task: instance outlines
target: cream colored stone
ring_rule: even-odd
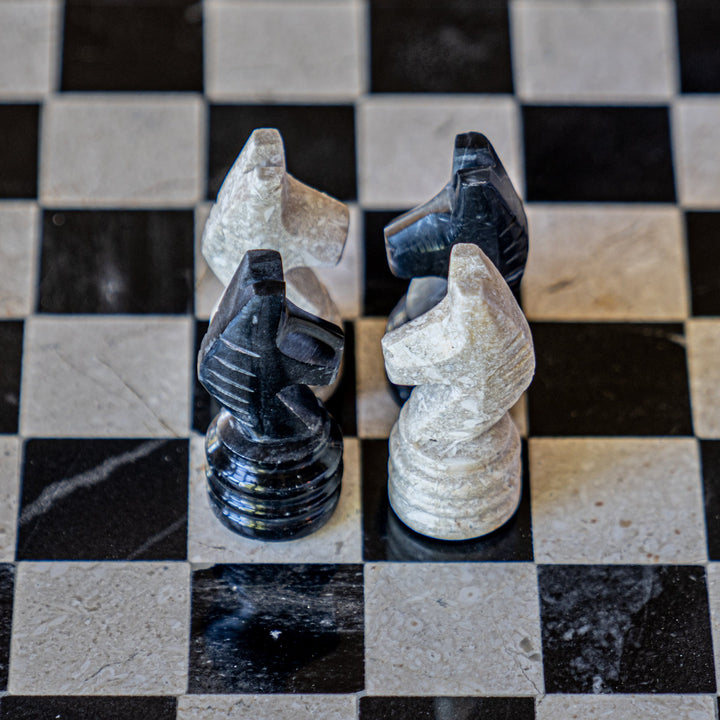
[[[707,318],[689,320],[686,325],[687,352],[694,432],[699,437],[707,439],[720,439],[720,320]]]
[[[250,718],[254,720],[356,720],[356,697],[348,695],[241,695],[182,695],[178,700],[177,720],[246,720]]]
[[[389,498],[395,512],[413,530],[433,537],[456,540],[481,536],[494,530],[510,518],[519,503],[521,478],[520,437],[508,413],[531,382],[535,366],[533,346],[529,326],[507,285],[488,257],[477,246],[460,244],[452,249],[447,296],[428,312],[385,335],[381,343],[389,379],[396,384],[417,386],[403,408],[390,436]]]
[[[39,214],[37,204],[28,202],[0,202],[0,317],[18,317],[30,314],[34,306],[36,281],[37,253],[39,230]]]
[[[0,562],[13,562],[15,558],[15,551],[20,473],[19,460],[21,449],[20,442],[17,437],[0,437]]]
[[[194,436],[191,441],[190,464],[190,503],[188,541],[188,559],[194,563],[244,563],[301,562],[354,563],[362,561],[360,508],[359,445],[357,438],[344,438],[344,469],[341,494],[337,507],[327,524],[307,537],[287,542],[263,542],[244,538],[233,532],[217,521],[209,505],[207,494],[207,484],[205,476],[206,460],[203,437]]]
[[[536,705],[536,720],[669,720],[716,720],[716,699],[708,695],[617,695],[553,695],[538,698]]]

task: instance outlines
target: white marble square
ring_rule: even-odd
[[[680,201],[684,207],[711,209],[720,207],[720,100],[715,96],[690,97],[686,95],[674,102],[672,112],[672,122],[676,184]]]
[[[204,444],[205,438],[196,435],[191,438],[190,469],[190,506],[188,540],[188,559],[195,563],[308,563],[362,563],[362,537],[360,511],[359,443],[357,438],[344,437],[344,473],[339,503],[327,524],[309,536],[288,542],[262,542],[244,538],[224,527],[210,509],[205,474],[206,462]]]
[[[683,320],[688,316],[688,292],[685,268],[685,252],[682,216],[674,206],[606,206],[602,207],[529,204],[527,210],[530,229],[530,251],[526,271],[522,281],[523,308],[529,319],[536,320],[586,321]]]
[[[19,438],[10,436],[0,436],[0,562],[13,562],[15,557],[17,515],[19,499],[21,446]]]
[[[714,562],[710,562],[707,568],[707,578],[708,594],[710,610],[716,675],[716,682],[720,688],[720,563]]]
[[[548,695],[538,699],[536,703],[536,720],[670,720],[716,720],[716,697],[705,695],[575,695]]]
[[[527,563],[506,564],[500,563],[415,564],[391,563],[365,565],[366,629],[366,686],[370,695],[537,695],[543,693],[543,680],[537,580],[534,565]]]
[[[636,0],[632,2],[589,3],[583,0],[549,0],[545,2],[514,0],[511,4],[511,30],[514,76],[518,95],[524,100],[532,102],[647,102],[669,100],[675,90],[676,82],[675,70],[676,58],[674,8],[667,0]]]
[[[180,697],[178,701],[177,720],[246,720],[250,718],[254,720],[356,720],[356,696],[340,695],[294,695],[192,695]]]
[[[191,378],[192,324],[190,318],[134,318],[105,316],[101,317],[32,317],[26,322],[22,377],[21,434],[28,436],[55,437],[149,437],[187,436],[189,432]]]
[[[20,317],[30,314],[34,308],[37,270],[37,253],[40,228],[40,219],[37,204],[29,202],[0,202],[0,317]]]
[[[225,0],[209,0],[205,3],[206,93],[214,101],[300,101],[353,100],[364,88],[364,11],[362,2],[323,2],[299,0],[291,3],[264,2],[255,0],[229,2]]]
[[[450,178],[455,135],[476,130],[486,135],[497,152],[519,195],[523,195],[522,159],[519,110],[515,101],[509,96],[397,96],[372,96],[361,101],[357,112],[358,132],[359,193],[362,206],[368,208],[403,209],[426,201],[440,191]]]
[[[34,695],[171,695],[185,692],[187,679],[189,620],[189,565],[182,563],[25,563],[18,564],[14,602],[9,687],[10,693]]]
[[[720,319],[708,319],[690,319],[686,324],[687,353],[694,433],[699,437],[709,439],[720,439]]]
[[[692,438],[531,438],[529,442],[530,479],[535,561],[542,563],[701,563],[707,562],[701,475],[697,444]]]
[[[205,119],[204,107],[199,97],[191,95],[92,95],[57,96],[44,105],[41,138],[43,160],[40,167],[40,197],[43,205],[87,207],[164,207],[191,206],[200,201],[204,185],[202,171],[204,167]]]
[[[341,260],[335,267],[327,268],[314,268],[313,270],[319,279],[326,287],[330,296],[337,306],[344,319],[354,319],[360,316],[362,312],[362,287],[364,271],[364,241],[362,229],[362,214],[356,204],[348,205],[350,212],[350,221],[347,240]]]
[[[361,318],[355,323],[356,357],[356,412],[358,436],[362,438],[387,438],[399,414],[400,409],[391,394],[386,376],[381,344],[387,322],[385,318]]]
[[[39,99],[56,89],[59,70],[59,42],[62,29],[60,3],[56,0],[7,0],[0,4],[0,99],[13,101]]]

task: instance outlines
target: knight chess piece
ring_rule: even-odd
[[[261,248],[277,250],[283,258],[287,296],[290,301],[302,309],[337,325],[342,325],[341,313],[311,267],[334,267],[341,259],[348,233],[349,211],[345,204],[300,182],[287,172],[283,140],[279,130],[271,128],[260,128],[254,130],[225,178],[204,228],[202,240],[202,252],[212,271],[226,287],[247,250]],[[335,389],[335,384],[313,388],[320,399],[327,399]]]
[[[445,187],[432,199],[395,219],[384,228],[386,250],[390,270],[398,277],[411,279],[407,292],[389,315],[387,330],[391,330],[422,314],[439,302],[445,295],[450,254],[453,246],[459,243],[471,243],[480,247],[498,269],[513,292],[517,295],[527,259],[528,249],[528,228],[523,206],[500,160],[488,139],[480,133],[470,132],[456,135],[451,179]],[[412,389],[405,386],[394,386],[395,398],[404,403]]]
[[[281,256],[274,250],[251,250],[247,252],[226,289],[202,343],[198,358],[198,375],[201,383],[223,407],[208,429],[206,440],[208,494],[213,511],[226,526],[244,536],[265,540],[286,540],[308,535],[327,521],[337,504],[341,488],[343,440],[339,426],[307,386],[331,383],[337,375],[343,348],[343,334],[340,328],[300,309],[286,299]]]
[[[463,540],[482,536],[498,528],[514,514],[521,496],[521,446],[519,434],[508,412],[529,385],[534,373],[535,359],[530,328],[505,280],[485,253],[474,244],[454,245],[450,260],[447,293],[439,303],[425,313],[385,334],[382,343],[387,373],[392,382],[415,386],[390,435],[389,498],[393,510],[405,524],[420,534],[444,540]]]

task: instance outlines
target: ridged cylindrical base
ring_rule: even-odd
[[[235,532],[246,537],[268,541],[292,540],[310,534],[327,522],[336,507],[341,490],[343,441],[340,428],[330,416],[319,434],[309,440],[267,443],[263,453],[259,453],[257,443],[246,453],[242,451],[243,442],[232,424],[232,417],[224,410],[213,420],[206,437],[208,493],[212,510],[221,522]]]

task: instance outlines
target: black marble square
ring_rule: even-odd
[[[433,0],[370,0],[371,61],[371,88],[373,92],[512,93],[513,89],[507,0],[446,0],[440,4]]]
[[[528,392],[529,428],[533,436],[598,436],[693,435],[683,330],[682,324],[660,323],[567,323],[531,322],[537,363],[535,376]]]
[[[720,440],[701,440],[700,446],[704,493],[704,500],[707,538],[708,546],[708,556],[710,560],[720,560]]]
[[[192,573],[192,615],[189,682],[189,693],[353,693],[364,689],[364,631],[363,568],[359,565],[219,565]]]
[[[44,212],[43,221],[40,279],[38,306],[39,312],[58,313],[120,313],[177,314],[192,313],[194,304],[193,270],[194,258],[194,216],[192,211],[156,210],[53,210]]]
[[[343,355],[342,375],[336,391],[325,404],[330,413],[340,425],[344,437],[357,436],[356,409],[356,382],[355,359],[355,339],[354,324],[347,320],[343,325],[345,340]]]
[[[650,202],[675,202],[675,193],[671,146],[669,113],[667,107],[572,107],[524,106],[523,116],[527,201]]]
[[[0,348],[2,348],[2,359],[0,363],[0,433],[7,434],[14,434],[18,432],[18,427],[23,341],[24,321],[14,320],[0,322]]]
[[[685,219],[688,257],[690,274],[692,314],[698,316],[720,316],[720,212],[686,212]]]
[[[675,0],[678,42],[679,47],[681,88],[683,93],[720,93],[720,4],[715,0]]]
[[[535,716],[534,701],[531,697],[401,697],[365,696],[360,698],[359,707],[359,720],[534,720]]]
[[[406,279],[396,278],[390,271],[388,265],[383,231],[385,226],[397,217],[405,212],[405,209],[395,211],[367,211],[363,212],[364,238],[364,283],[363,314],[367,316],[387,316],[405,293],[410,282]]]
[[[34,104],[0,104],[0,187],[0,198],[37,198],[38,173],[39,106]]]
[[[432,562],[511,561],[533,561],[529,477],[527,461],[527,446],[524,440],[522,449],[523,469],[522,498],[517,512],[507,523],[492,533],[477,539],[461,541],[443,541],[421,535],[408,528],[395,514],[390,507],[387,493],[388,475],[387,471],[388,455],[388,440],[362,439],[361,444],[363,530],[363,557],[365,561]]]
[[[259,127],[277,128],[283,136],[288,171],[300,181],[343,201],[354,200],[356,196],[355,123],[354,107],[350,105],[210,105],[208,199],[214,200],[227,173],[253,130]]]
[[[714,693],[716,688],[705,569],[699,566],[581,565],[546,565],[538,567],[544,668],[546,693]]]
[[[0,720],[89,720],[176,720],[177,699],[173,697],[160,697],[156,696],[142,697],[117,696],[111,697],[86,696],[8,696],[0,700]]]
[[[118,439],[32,439],[25,442],[18,528],[17,560],[184,560],[186,556],[188,489],[188,440],[162,439],[134,440]]]
[[[203,91],[203,28],[201,4],[191,0],[91,0],[67,0],[65,5],[61,89],[67,91]]]
[[[14,566],[10,564],[0,564],[0,691],[7,690],[8,677],[13,602],[14,582]]]

